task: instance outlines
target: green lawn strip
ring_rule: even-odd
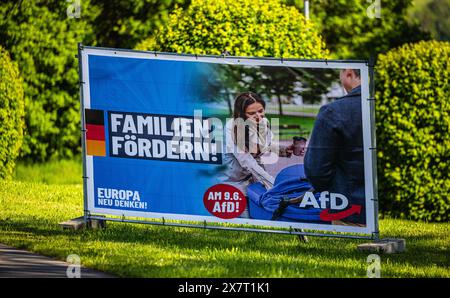
[[[42,183],[14,182],[0,182],[0,242],[63,260],[70,254],[78,254],[84,266],[122,276],[139,277],[366,277],[368,253],[356,251],[356,245],[363,242],[358,240],[352,240],[310,237],[310,243],[300,243],[295,236],[231,231],[223,231],[108,222],[107,230],[62,231],[57,223],[82,215],[82,185],[47,185]],[[450,224],[419,223],[405,220],[385,219],[380,221],[382,237],[401,237],[407,240],[407,253],[392,255],[381,255],[381,276],[386,277],[450,277],[450,241],[448,233]]]
[[[19,181],[34,182],[48,184],[78,184],[82,183],[82,166],[81,155],[71,160],[58,160],[42,163],[31,164],[23,162],[19,162],[16,167],[14,179]]]
[[[282,106],[283,112],[301,112],[305,113],[318,114],[320,107],[315,107],[305,106],[299,105],[301,106],[293,105],[284,105]],[[278,104],[275,108],[275,106],[270,106],[273,108],[279,109],[278,108]]]

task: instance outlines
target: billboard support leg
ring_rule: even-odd
[[[378,215],[379,211],[378,192],[377,166],[377,156],[376,133],[375,110],[375,57],[371,56],[368,62],[369,70],[369,96],[371,100],[369,101],[370,111],[371,133],[371,144],[372,172],[372,178],[373,188],[374,192],[372,201],[374,202],[374,230],[375,230],[372,234],[372,238],[376,241],[380,241],[379,232],[379,220]]]
[[[90,223],[90,214],[88,210],[87,195],[87,179],[90,179],[87,175],[86,162],[86,146],[85,141],[86,129],[85,125],[84,104],[84,92],[83,88],[84,80],[82,69],[82,54],[81,52],[83,48],[81,41],[78,45],[78,53],[76,57],[78,60],[79,89],[80,95],[80,108],[81,130],[81,135],[82,155],[83,177],[82,175],[83,183],[83,197],[84,213],[83,215],[84,227],[88,227]]]

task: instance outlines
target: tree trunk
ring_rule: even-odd
[[[229,115],[231,116],[233,115],[232,102],[231,104],[230,94],[227,92],[226,94],[228,107],[229,109]]]
[[[277,95],[279,108],[279,115],[281,116],[283,115],[282,104],[281,97],[278,93]]]

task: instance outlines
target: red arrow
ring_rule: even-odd
[[[328,221],[339,220],[347,217],[356,213],[359,214],[361,213],[361,209],[362,209],[361,205],[350,205],[352,206],[348,209],[341,212],[335,213],[329,213],[330,209],[323,210],[320,214],[320,219],[323,221]]]

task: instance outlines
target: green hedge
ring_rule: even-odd
[[[0,179],[11,178],[14,170],[15,162],[21,148],[23,139],[24,118],[24,100],[23,83],[19,73],[17,65],[11,61],[9,53],[0,46]]]
[[[424,42],[406,45],[379,56],[376,80],[377,91],[376,102],[379,192],[381,210],[390,215],[430,221],[450,221],[450,61],[450,43],[433,41]]]
[[[172,52],[198,54],[220,54],[225,49],[235,56],[257,56],[319,58],[325,58],[328,54],[323,41],[312,22],[306,21],[302,14],[294,7],[285,5],[276,0],[243,0],[227,1],[205,0],[193,0],[188,9],[177,8],[170,14],[168,24],[148,39],[140,43],[137,48],[143,50],[154,50]]]

